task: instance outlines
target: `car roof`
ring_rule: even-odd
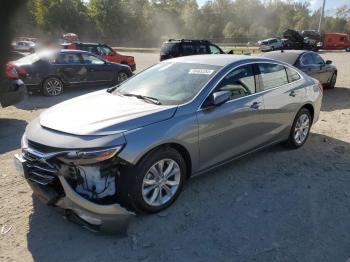
[[[82,50],[68,49],[61,49],[60,52],[63,53],[88,53],[90,52]]]
[[[263,54],[262,57],[264,57],[276,60],[282,61],[289,64],[294,65],[298,58],[304,53],[308,52],[310,51],[302,50],[283,50],[281,51],[274,51],[268,52]]]
[[[242,55],[220,54],[210,54],[206,55],[202,55],[184,56],[176,58],[166,60],[162,63],[170,62],[189,63],[203,64],[223,67],[236,62],[251,60],[264,60],[266,59],[260,57],[254,56]]]
[[[206,43],[211,44],[211,42],[207,40],[203,39],[168,39],[170,40],[163,42],[166,43]]]
[[[262,40],[263,41],[268,41],[278,39],[276,38],[270,38]]]

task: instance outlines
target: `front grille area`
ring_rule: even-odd
[[[28,179],[42,185],[47,185],[54,182],[57,178],[57,174],[58,170],[55,164],[49,162],[50,160],[49,159],[45,159],[45,154],[39,151],[33,150],[25,150],[23,153],[23,158],[27,161],[26,164],[27,169],[28,173]]]
[[[52,147],[40,144],[30,140],[28,140],[28,143],[29,147],[30,147],[41,152],[46,153],[51,152],[55,152],[62,151],[62,149],[54,147]]]

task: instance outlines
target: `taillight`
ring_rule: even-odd
[[[17,71],[19,76],[25,76],[27,73],[26,69],[23,67],[17,67]]]
[[[324,88],[322,84],[320,82],[319,84],[319,88],[321,91],[322,93],[324,89]]]
[[[17,79],[19,76],[15,66],[11,64],[7,64],[5,69],[5,73],[7,77],[12,78],[13,78]]]

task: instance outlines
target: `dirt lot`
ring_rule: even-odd
[[[0,235],[0,261],[185,261],[346,261],[350,254],[350,53],[338,52],[323,53],[324,58],[332,60],[339,70],[337,86],[336,90],[326,90],[320,120],[312,129],[312,133],[304,148],[294,151],[290,151],[281,146],[276,146],[234,162],[219,169],[190,180],[182,194],[173,206],[161,214],[137,216],[131,224],[126,237],[105,236],[93,234],[65,220],[54,210],[42,204],[32,197],[31,191],[24,180],[16,174],[13,164],[12,156],[19,148],[21,136],[28,121],[39,115],[42,110],[59,102],[93,90],[68,90],[60,97],[52,99],[35,95],[15,107],[0,110],[0,228],[4,228],[4,233]],[[134,53],[139,70],[157,61],[159,55]]]

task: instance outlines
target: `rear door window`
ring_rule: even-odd
[[[207,54],[207,52],[208,54],[207,45],[199,43],[197,46],[197,53],[200,54]]]
[[[194,55],[196,51],[195,48],[194,44],[186,43],[182,43],[182,51],[183,55]]]
[[[105,61],[101,59],[96,56],[86,53],[84,53],[83,55],[82,53],[83,60],[85,64],[98,65],[106,64],[105,63]]]
[[[259,63],[258,66],[262,80],[263,84],[264,90],[268,90],[277,87],[287,84],[288,84],[288,80],[287,75],[285,68],[282,65],[269,63]]]
[[[322,65],[325,64],[324,59],[323,61],[322,57],[315,53],[313,53],[311,54],[313,58],[314,64]]]
[[[54,62],[56,64],[82,64],[82,62],[80,54],[70,53],[60,53],[56,58]]]
[[[301,58],[300,59],[300,60],[303,66],[304,65],[310,65],[314,64],[314,60],[312,54],[310,53],[307,53],[303,54]]]

